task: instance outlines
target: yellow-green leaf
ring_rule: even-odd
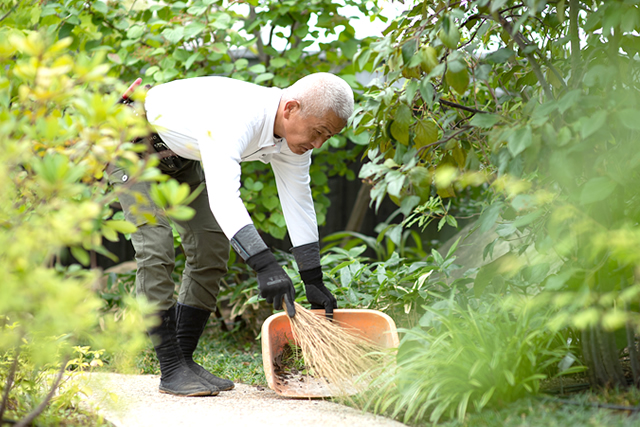
[[[404,145],[408,145],[409,129],[408,125],[403,124],[394,119],[390,127],[390,130],[392,135],[396,140]]]
[[[175,219],[181,221],[186,221],[190,219],[194,216],[195,212],[193,208],[186,206],[175,206],[165,211],[170,218]]]
[[[466,68],[461,71],[454,73],[449,69],[446,73],[446,80],[450,87],[454,89],[457,93],[462,95],[466,90],[469,84],[469,76],[468,71]]]
[[[449,25],[447,30],[443,27],[438,34],[439,38],[446,47],[450,49],[456,49],[458,45],[460,38],[460,33],[457,27],[454,23],[450,21]]]
[[[437,51],[431,46],[423,46],[419,51],[420,61],[420,65],[423,71],[429,74],[439,63],[437,55]]]
[[[452,155],[457,164],[460,168],[464,168],[464,167],[466,163],[466,153],[458,144],[452,151]]]
[[[104,224],[108,227],[113,229],[118,232],[123,234],[134,233],[137,229],[135,225],[130,222],[123,220],[109,220]]]
[[[426,119],[417,121],[415,128],[415,132],[414,145],[418,148],[437,141],[438,139],[439,133],[437,125],[432,119]]]
[[[79,247],[71,247],[70,250],[73,257],[80,262],[83,266],[88,266],[90,262],[90,257],[88,253],[83,248]]]
[[[394,120],[390,126],[390,130],[393,137],[402,144],[407,145],[409,138],[409,127],[411,123],[412,119],[412,115],[411,110],[407,104],[401,104],[398,108],[395,114]]]

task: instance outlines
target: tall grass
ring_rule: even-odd
[[[518,300],[505,304],[498,301],[473,308],[469,306],[463,307],[452,299],[439,302],[432,307],[426,307],[427,313],[421,320],[421,326],[407,330],[399,349],[396,366],[388,366],[385,372],[381,372],[375,384],[376,388],[366,404],[368,409],[402,418],[404,422],[428,420],[434,423],[443,418],[463,420],[467,412],[472,409],[479,411],[488,406],[500,406],[529,394],[537,393],[542,379],[546,378],[569,351],[568,345],[559,334],[551,331],[546,327],[548,316],[544,309],[533,307],[528,301]]]

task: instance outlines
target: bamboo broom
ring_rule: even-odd
[[[317,378],[326,383],[329,388],[337,389],[338,394],[349,395],[365,390],[369,381],[368,374],[375,368],[379,367],[386,359],[382,347],[360,336],[355,329],[351,328],[336,321],[330,321],[324,316],[319,316],[295,302],[296,312],[294,318],[289,318],[293,335],[300,350],[306,366]]]

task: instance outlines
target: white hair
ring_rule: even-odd
[[[354,106],[354,96],[351,88],[346,81],[341,78],[330,73],[319,72],[305,76],[297,81],[292,85],[284,90],[283,98],[297,100],[300,104],[301,109],[300,112],[303,116],[325,117],[330,110],[338,117],[346,123],[353,112]]]

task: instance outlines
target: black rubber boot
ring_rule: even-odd
[[[203,380],[222,391],[230,390],[234,388],[235,384],[229,380],[220,378],[212,374],[198,364],[193,359],[193,355],[210,315],[209,311],[177,303],[177,325],[176,336],[184,358],[188,367]]]
[[[161,375],[159,390],[164,393],[182,396],[205,396],[216,395],[219,393],[219,389],[201,380],[187,365],[177,342],[175,333],[176,327],[176,311],[175,306],[170,309],[159,313],[161,324],[147,331],[153,342],[158,359],[160,363]]]

